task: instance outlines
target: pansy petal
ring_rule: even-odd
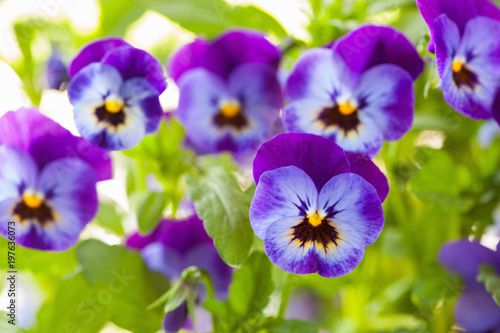
[[[96,62],[100,62],[107,52],[115,48],[122,46],[130,45],[121,38],[113,38],[105,38],[96,40],[84,46],[79,53],[68,66],[68,74],[72,77],[76,75],[81,69],[90,64]]]
[[[314,48],[303,53],[295,63],[285,85],[285,97],[290,101],[305,98],[329,101],[350,91],[354,86],[357,76],[352,74],[344,61],[330,49],[322,48]]]
[[[413,120],[413,111],[415,102],[413,84],[412,80],[408,73],[397,66],[389,64],[383,64],[371,68],[364,73],[356,90],[355,94],[360,104],[359,112],[370,116],[374,122],[378,125],[379,129],[383,135],[384,140],[391,141],[399,140],[405,134],[410,130]]]
[[[383,133],[380,128],[379,125],[370,115],[360,112],[359,117],[360,125],[354,130],[347,132],[347,133],[342,130],[338,130],[329,135],[341,147],[346,151],[361,153],[371,158],[375,157],[382,148],[384,140]]]
[[[179,221],[173,220],[162,220],[155,231],[155,241],[160,242],[166,246],[174,249],[181,253],[185,253],[192,247],[197,244],[204,243],[212,244],[213,240],[207,235],[203,226],[203,222],[197,215],[193,215],[185,219]]]
[[[145,78],[135,77],[124,82],[119,93],[125,101],[126,99],[127,108],[137,110],[138,115],[142,115],[143,121],[142,121],[145,125],[146,134],[153,133],[157,130],[163,115],[163,110],[160,104],[157,91]],[[140,126],[140,123],[135,125]]]
[[[327,181],[337,174],[349,172],[349,164],[343,150],[331,140],[319,136],[302,133],[287,133],[278,135],[272,139],[262,144],[257,153],[253,163],[253,173],[255,182],[259,184],[259,179],[265,171],[272,170],[285,166],[293,165],[303,170],[313,181],[319,191]]]
[[[251,109],[258,112],[258,116],[269,119],[277,116],[283,102],[281,87],[276,77],[276,71],[271,67],[265,64],[253,63],[248,63],[235,68],[228,80],[228,86],[233,96],[238,96],[242,102],[242,106],[244,110]],[[253,115],[255,112],[247,112]]]
[[[384,215],[379,197],[374,187],[360,176],[356,174],[350,173],[335,176],[324,186],[319,194],[318,201],[318,208],[338,223],[347,225],[359,234],[361,241],[359,245],[363,247],[371,245],[378,237],[382,230],[384,223]]]
[[[322,122],[318,119],[323,110],[332,106],[333,102],[326,100],[312,99],[305,98],[301,99],[295,100],[285,106],[283,110],[282,119],[285,129],[289,132],[293,132],[314,134],[328,137],[332,131]]]
[[[179,82],[180,96],[178,111],[179,117],[186,129],[186,133],[191,143],[201,150],[207,152],[216,152],[218,143],[222,138],[226,135],[227,131],[216,127],[213,121],[214,116],[219,112],[219,102],[224,99],[229,99],[230,95],[224,82],[217,76],[203,69],[194,69],[185,74]]]
[[[75,245],[78,240],[80,233],[95,215],[98,207],[97,193],[95,188],[96,180],[94,171],[88,164],[78,159],[68,158],[57,160],[48,164],[41,172],[36,191],[44,194],[48,206],[53,210],[54,221],[50,221],[45,225],[31,221],[21,224],[16,236],[18,243],[23,246],[42,250],[59,251],[64,251]]]
[[[384,64],[391,64],[396,65],[407,71],[414,80],[423,72],[424,64],[415,48],[407,38],[400,32],[392,27],[367,24],[353,30],[346,35],[335,42],[332,49],[341,56],[354,73],[361,73],[373,66]]]
[[[357,174],[371,184],[377,191],[380,201],[383,202],[386,198],[389,192],[389,186],[387,178],[377,166],[367,157],[361,154],[349,152],[346,152],[346,155],[349,161],[350,167],[350,172]]]
[[[188,317],[188,311],[186,302],[183,302],[179,307],[172,311],[166,314],[162,324],[162,329],[167,333],[176,333],[182,328]]]
[[[455,305],[454,312],[454,316],[457,322],[467,330],[467,332],[489,332],[500,326],[500,308],[493,299],[490,293],[487,292],[482,284],[474,284],[468,285]]]
[[[145,79],[157,90],[157,94],[160,95],[165,90],[167,85],[162,66],[158,60],[146,51],[129,46],[123,46],[114,49],[106,54],[106,56],[102,59],[102,63],[110,65],[116,68],[120,73],[124,80],[127,80],[136,77],[141,77]]]
[[[98,63],[94,63],[87,66],[74,77],[72,79],[68,88],[68,93],[71,104],[76,105],[86,103],[99,103],[103,104],[106,96],[110,94],[119,95],[119,90],[123,82],[123,79],[117,69],[109,65]]]
[[[479,266],[484,264],[497,266],[496,267],[500,274],[500,264],[495,256],[495,252],[477,242],[471,242],[466,239],[458,240],[459,241],[450,242],[442,246],[439,255],[439,259],[440,263],[449,269],[463,276],[466,281],[475,281],[477,276],[479,273]]]
[[[324,277],[336,277],[344,275],[352,271],[359,263],[362,259],[364,254],[364,248],[358,234],[349,226],[344,224],[339,230],[344,238],[338,241],[338,245],[330,244],[327,249],[313,242],[309,242],[303,243],[297,240],[293,240],[293,233],[294,227],[302,221],[302,217],[290,217],[279,220],[270,225],[266,232],[264,243],[266,252],[272,263],[285,271],[295,274],[306,274],[317,273]]]
[[[278,220],[270,225],[265,232],[264,244],[266,253],[273,264],[285,271],[295,274],[309,274],[317,272],[318,266],[316,255],[314,251],[314,246],[310,243],[301,246],[301,242],[292,241],[293,237],[293,227],[302,221],[304,217],[289,217]]]
[[[315,246],[314,250],[316,255],[318,274],[327,278],[343,276],[353,271],[362,260],[365,252],[363,238],[355,228],[348,223],[343,223],[335,220],[334,226],[339,234],[340,239],[336,241],[337,245],[331,244],[327,250],[319,246]]]
[[[281,53],[279,49],[267,40],[262,32],[255,30],[233,30],[224,34],[213,43],[212,49],[216,50],[223,58],[218,60],[225,64],[227,72],[227,76],[235,68],[245,63],[262,63],[268,65],[277,70],[281,57]]]
[[[38,172],[38,168],[35,162],[31,156],[25,152],[10,146],[3,144],[0,147],[0,187],[3,191],[0,191],[0,201],[8,199],[19,199],[25,189],[29,189],[33,190],[36,183]]]
[[[434,20],[435,42],[436,61],[439,75],[442,78],[446,69],[451,67],[453,56],[457,53],[460,43],[461,36],[460,35],[460,31],[457,25],[445,14],[442,14]]]
[[[74,136],[67,130],[51,119],[43,115],[35,109],[26,109],[22,108],[15,112],[12,111],[7,113],[0,118],[0,143],[7,144],[30,153],[38,164],[40,170],[48,163],[57,159],[71,157],[80,158],[90,164],[94,169],[99,181],[112,178],[112,163],[109,154],[105,151],[88,143],[82,138]]]
[[[458,6],[455,0],[417,0],[416,3],[422,15],[430,30],[430,40],[427,48],[429,52],[434,52],[436,35],[434,23],[436,18],[442,14],[446,14],[457,26],[459,32],[463,30],[467,21],[477,15],[477,10],[473,0],[462,0]]]
[[[179,279],[183,270],[186,266],[179,252],[171,248],[166,246],[160,242],[154,242],[141,249],[141,256],[149,270],[161,273],[170,279]]]
[[[318,193],[314,184],[310,177],[301,169],[294,166],[286,166],[263,173],[257,186],[250,208],[250,217],[251,225],[257,237],[264,239],[268,227],[277,220],[288,217],[306,216],[308,210],[316,208],[317,197]]]
[[[484,16],[500,21],[500,8],[493,2],[489,0],[474,0],[477,11],[477,15]]]
[[[199,38],[194,41],[182,47],[172,56],[167,65],[169,75],[174,79],[177,84],[182,74],[183,74],[191,69],[199,67],[207,69],[215,73],[223,72],[216,65],[223,66],[215,59],[209,59],[206,57],[208,50],[211,46],[209,42],[203,39]],[[211,65],[216,67],[211,69]]]
[[[168,65],[169,72],[177,82],[184,73],[195,68],[203,68],[223,78],[227,78],[233,69],[245,63],[261,63],[266,64],[277,70],[281,57],[281,53],[278,48],[269,42],[262,33],[256,31],[246,30],[232,30],[222,35],[213,42],[209,42],[202,39],[199,39],[181,48],[171,59]]]

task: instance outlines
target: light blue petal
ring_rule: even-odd
[[[203,69],[198,68],[189,71],[184,74],[179,82],[180,96],[178,111],[179,117],[186,129],[186,133],[191,143],[201,150],[209,152],[216,151],[218,142],[229,133],[229,130],[217,128],[213,121],[214,116],[219,112],[219,104],[221,100],[232,98],[226,85],[221,78]]]
[[[309,243],[302,246],[301,242],[293,241],[293,227],[302,221],[304,217],[288,217],[279,220],[271,224],[266,230],[264,242],[265,250],[271,262],[283,270],[295,274],[308,274],[317,272],[318,265],[313,243]]]
[[[288,166],[264,172],[260,178],[250,209],[250,217],[251,225],[257,237],[264,239],[268,227],[273,223],[283,218],[301,216],[301,220],[308,213],[313,214],[316,209],[317,199],[318,193],[313,181],[304,171],[294,166]]]
[[[334,131],[330,128],[325,128],[324,123],[318,120],[319,116],[324,109],[332,106],[333,102],[330,100],[324,100],[303,98],[305,99],[299,99],[292,102],[285,106],[283,110],[283,122],[285,127],[288,132],[294,132],[315,134],[333,139],[336,137],[331,135]]]
[[[352,173],[336,175],[321,189],[318,199],[318,206],[327,216],[333,218],[335,227],[348,230],[351,236],[355,237],[354,233],[359,234],[355,238],[359,241],[358,247],[363,247],[371,245],[378,237],[384,225],[384,216],[380,200],[375,188],[360,176]],[[339,237],[343,240],[347,240],[341,233]]]
[[[296,62],[287,80],[285,88],[285,95],[288,100],[292,101],[305,98],[310,99],[315,99],[323,101],[332,101],[333,98],[351,92],[357,79],[357,75],[350,72],[349,68],[342,59],[330,49],[326,48],[314,48],[303,53]]]
[[[370,116],[359,111],[358,115],[360,122],[360,124],[356,130],[353,130],[346,133],[342,130],[336,129],[330,136],[335,138],[335,142],[346,151],[361,153],[362,154],[372,158],[377,155],[383,145],[384,140],[382,132],[375,121]]]
[[[369,115],[378,126],[385,140],[392,141],[398,140],[411,129],[413,118],[413,112],[415,103],[413,81],[409,73],[398,66],[390,64],[383,64],[371,68],[364,72],[356,89],[355,93],[356,99],[362,106],[358,112]]]
[[[48,164],[42,171],[40,175],[38,184],[37,191],[45,194],[46,202],[53,210],[54,216],[54,222],[50,223],[43,227],[39,226],[31,231],[37,233],[38,241],[37,248],[41,248],[46,250],[63,251],[76,244],[80,233],[86,225],[90,222],[97,212],[98,204],[96,185],[96,175],[92,168],[85,162],[79,159],[71,158],[66,158],[54,161]],[[34,234],[27,237],[33,239]]]
[[[0,146],[0,202],[9,199],[20,199],[24,190],[33,190],[36,184],[38,172],[38,168],[33,158],[27,153],[4,144]]]
[[[165,246],[159,242],[155,242],[150,244],[141,250],[141,255],[145,263],[149,270],[159,272],[161,273],[170,279],[176,279],[180,278],[182,271],[185,266],[178,252]]]

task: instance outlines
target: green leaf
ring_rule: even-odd
[[[89,284],[80,272],[70,278],[60,282],[54,298],[43,305],[38,314],[38,324],[35,329],[30,330],[29,333],[62,332],[73,332],[90,333],[99,332],[102,328],[109,320],[111,315],[107,307],[108,295],[110,292],[110,288],[100,289],[95,289]]]
[[[412,294],[412,300],[417,306],[426,307],[435,307],[440,301],[448,299],[454,296],[454,290],[459,289],[458,281],[454,280],[452,275],[448,275],[441,265],[435,265],[427,268],[415,284]]]
[[[229,28],[242,27],[256,29],[273,34],[278,37],[283,37],[287,35],[286,31],[280,23],[270,15],[264,11],[254,6],[236,5],[230,5],[224,1],[220,0],[172,0],[168,1],[156,0],[142,0],[141,3],[145,3],[148,7],[164,15],[184,28],[196,34],[200,34],[208,37],[212,37]]]
[[[125,232],[124,231],[122,224],[123,215],[118,213],[117,210],[116,204],[111,203],[101,202],[99,208],[95,221],[96,224],[116,234],[116,235],[123,236]]]
[[[145,196],[141,201],[138,208],[137,213],[137,218],[139,229],[141,233],[146,234],[152,231],[158,223],[166,207],[167,201],[167,195],[162,192],[148,192]]]
[[[249,215],[249,210],[251,199],[240,187],[238,183],[227,167],[221,164],[219,158],[214,162],[207,158],[199,160],[202,165],[203,174],[199,175],[187,174],[186,179],[188,193],[195,206],[198,215],[204,222],[204,226],[209,236],[214,239],[215,246],[222,258],[228,265],[235,266],[240,265],[247,257],[253,242],[253,232],[250,226]]]
[[[105,298],[111,313],[111,320],[118,326],[133,332],[155,332],[160,329],[163,316],[163,312],[157,309],[148,311],[147,306],[160,296],[167,288],[167,281],[158,274],[149,272],[142,261],[139,253],[131,252],[120,246],[109,246],[97,240],[86,240],[79,245],[76,250],[77,256],[81,264],[83,274],[92,286],[106,294]]]
[[[289,320],[281,322],[277,322],[274,327],[269,328],[268,332],[271,333],[318,333],[319,329],[318,325],[314,323],[310,322],[295,320]]]
[[[446,206],[465,211],[469,209],[473,203],[473,199],[460,196],[463,187],[467,187],[470,177],[467,170],[457,165],[449,153],[443,150],[425,149],[421,149],[422,155],[426,157],[427,161],[423,161],[422,168],[411,180],[411,189],[416,196],[423,201],[438,205]]]
[[[247,322],[261,315],[262,311],[267,304],[274,287],[272,281],[271,272],[272,266],[269,260],[265,254],[261,252],[254,252],[242,266],[234,273],[232,282],[229,289],[229,299],[223,302],[213,299],[209,299],[204,302],[204,306],[215,315],[223,319],[223,324],[227,325],[227,329],[231,332],[235,332],[237,327],[242,327]]]
[[[111,35],[120,36],[124,36],[125,33],[130,24],[138,19],[145,11],[145,7],[140,5],[140,2],[133,0],[100,0],[99,2],[101,11],[100,15],[99,34],[100,36],[107,37]]]
[[[483,283],[486,289],[492,296],[495,302],[500,306],[500,275],[496,272],[495,268],[488,265],[482,265],[480,268],[480,272],[477,278],[478,281]]]

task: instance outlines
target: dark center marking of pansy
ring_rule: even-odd
[[[29,220],[36,220],[43,226],[54,221],[54,214],[52,210],[45,200],[33,194],[25,194],[20,202],[14,207],[13,214],[15,216],[22,222]]]
[[[218,112],[213,119],[216,126],[220,128],[227,127],[231,127],[240,130],[248,125],[248,120],[244,115],[242,111],[241,105],[237,102],[231,102],[222,104]]]
[[[460,88],[462,86],[466,86],[472,89],[474,89],[478,82],[477,75],[469,69],[467,67],[463,62],[459,60],[455,60],[452,64],[452,74],[453,80],[456,86]]]
[[[323,123],[324,127],[337,126],[341,128],[345,133],[356,130],[360,123],[357,110],[359,109],[354,105],[348,101],[341,104],[336,104],[330,107],[324,108],[318,116],[318,120]]]
[[[313,215],[308,215],[299,223],[293,227],[291,242],[298,242],[301,247],[311,244],[315,244],[323,247],[325,253],[328,251],[331,244],[337,246],[337,242],[340,238],[339,234],[335,227],[330,223],[328,219],[320,216],[317,211]]]
[[[99,122],[105,122],[112,126],[116,127],[122,124],[124,124],[125,120],[125,113],[123,109],[123,103],[119,101],[113,100],[105,100],[105,104],[95,109],[95,114]]]

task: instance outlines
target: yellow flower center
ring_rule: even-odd
[[[222,105],[222,107],[220,109],[221,114],[225,117],[227,118],[231,118],[235,117],[240,114],[241,108],[238,102],[230,102]]]
[[[357,109],[357,107],[352,105],[350,102],[351,101],[345,101],[347,102],[338,105],[339,112],[344,115],[350,115],[356,111]]]
[[[313,226],[315,227],[319,226],[322,222],[323,218],[319,216],[317,209],[313,215],[307,215],[308,222]]]
[[[105,105],[106,111],[108,111],[110,113],[117,113],[121,111],[123,106],[123,102],[117,100],[111,99],[113,100],[107,100],[105,101]]]
[[[463,63],[460,61],[453,61],[452,66],[452,68],[453,72],[458,73],[462,70],[463,66]]]
[[[27,206],[34,209],[40,207],[43,201],[44,200],[38,197],[34,194],[26,194],[24,195],[23,196],[23,200],[26,205]]]

